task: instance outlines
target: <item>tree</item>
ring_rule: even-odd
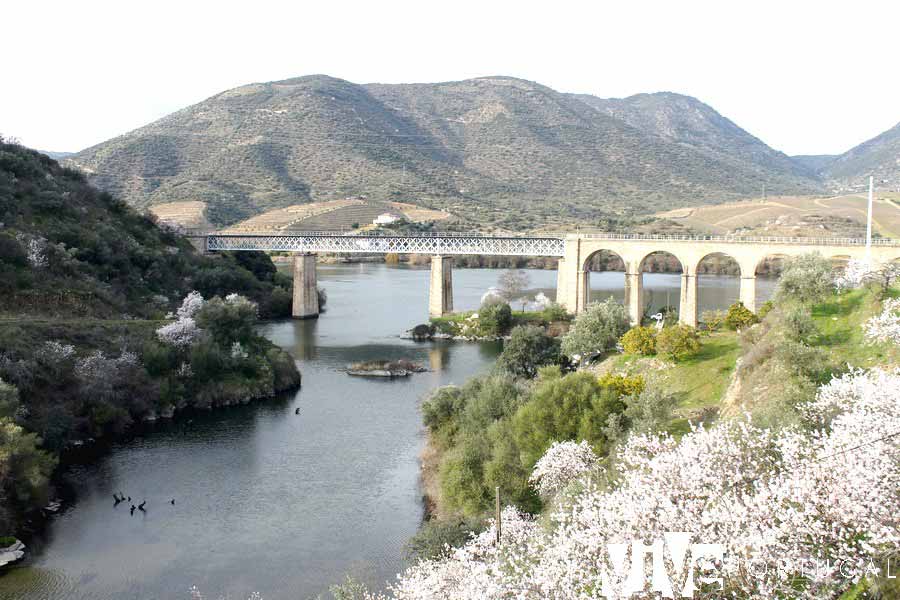
[[[793,300],[805,304],[813,304],[826,298],[833,291],[832,264],[818,253],[809,253],[787,259],[775,291],[775,296],[777,301]]]
[[[507,302],[512,302],[515,298],[520,298],[523,293],[530,285],[530,279],[527,273],[522,270],[509,270],[502,273],[498,279],[499,293]],[[526,299],[523,298],[523,311],[524,305]]]
[[[559,344],[558,340],[547,336],[541,328],[531,325],[513,327],[510,339],[504,343],[503,351],[497,361],[497,368],[508,373],[517,378],[533,378],[541,366],[558,363],[560,356]]]
[[[511,324],[512,320],[512,313],[509,304],[501,301],[497,302],[490,299],[482,305],[478,313],[478,325],[484,335],[495,336],[499,336],[506,332]]]
[[[583,313],[577,316],[571,329],[562,339],[562,352],[568,356],[584,356],[597,352],[605,352],[614,348],[619,339],[629,328],[629,319],[624,307],[612,298],[608,298],[605,302],[590,304]]]

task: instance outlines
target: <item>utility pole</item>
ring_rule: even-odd
[[[869,180],[869,185],[867,209],[866,249],[866,263],[871,265],[871,249],[872,227],[873,194],[874,177],[870,175]]]
[[[495,543],[498,548],[501,543],[501,515],[500,492],[500,487],[496,485],[495,490],[495,502],[496,524],[496,534]]]

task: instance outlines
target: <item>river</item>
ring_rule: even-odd
[[[319,265],[319,282],[328,292],[327,311],[316,321],[281,321],[262,324],[262,333],[297,357],[303,376],[303,388],[295,394],[160,423],[112,447],[97,459],[67,467],[63,473],[65,505],[40,538],[31,541],[29,558],[0,577],[0,600],[187,599],[194,584],[209,598],[243,599],[256,590],[267,600],[298,600],[316,596],[348,574],[378,587],[403,568],[402,547],[419,526],[423,513],[417,460],[424,441],[418,404],[423,397],[440,385],[458,383],[490,368],[498,352],[499,344],[454,342],[417,343],[399,339],[398,333],[427,319],[428,270],[379,264]],[[431,370],[404,380],[384,381],[349,377],[340,370],[356,360],[406,358],[424,363]],[[458,269],[452,274],[456,310],[476,309],[482,294],[497,281],[500,270]],[[723,308],[738,297],[738,278],[701,276],[700,308]],[[645,274],[645,287],[655,306],[678,301],[679,274]],[[612,293],[621,299],[622,273],[605,273],[591,277],[593,300]],[[528,271],[535,291],[555,295],[556,271]],[[147,504],[147,513],[131,516],[125,503],[114,508],[112,497],[117,490]],[[760,297],[770,294],[771,282],[760,281]]]

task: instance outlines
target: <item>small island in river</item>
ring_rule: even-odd
[[[375,377],[393,378],[400,377],[406,377],[414,373],[427,371],[427,369],[421,365],[405,359],[400,359],[395,361],[369,361],[354,363],[347,368],[347,373],[352,376]]]

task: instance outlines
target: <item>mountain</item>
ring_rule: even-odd
[[[586,98],[563,94],[536,83],[504,76],[434,84],[362,85],[318,74],[276,82],[252,84],[228,90],[132,132],[77,153],[66,162],[89,173],[93,182],[140,207],[172,201],[206,201],[210,221],[227,225],[266,210],[306,202],[364,195],[374,200],[407,201],[460,214],[476,223],[521,229],[554,222],[595,222],[600,215],[633,215],[688,204],[721,201],[758,193],[764,183],[772,194],[815,191],[819,184],[811,173],[765,145],[720,117],[716,137],[692,144],[633,125],[626,118],[600,110]],[[726,148],[714,151],[718,139]]]
[[[604,99],[589,95],[573,95],[575,97],[605,114],[619,119],[644,132],[696,151],[714,160],[725,162],[738,172],[755,175],[770,188],[769,178],[775,186],[793,185],[798,189],[809,189],[811,180],[815,178],[815,171],[768,146],[704,103],[690,96],[669,92],[639,94],[624,98]]]
[[[887,185],[894,189],[900,189],[900,122],[894,127],[834,158],[823,171],[823,176],[830,182],[849,188],[865,185],[867,178],[871,175],[882,185]]]
[[[815,173],[819,174],[839,155],[795,155],[790,158],[799,163]]]
[[[55,160],[61,160],[69,157],[75,154],[74,152],[58,152],[42,150],[37,151],[45,154],[51,158]]]

